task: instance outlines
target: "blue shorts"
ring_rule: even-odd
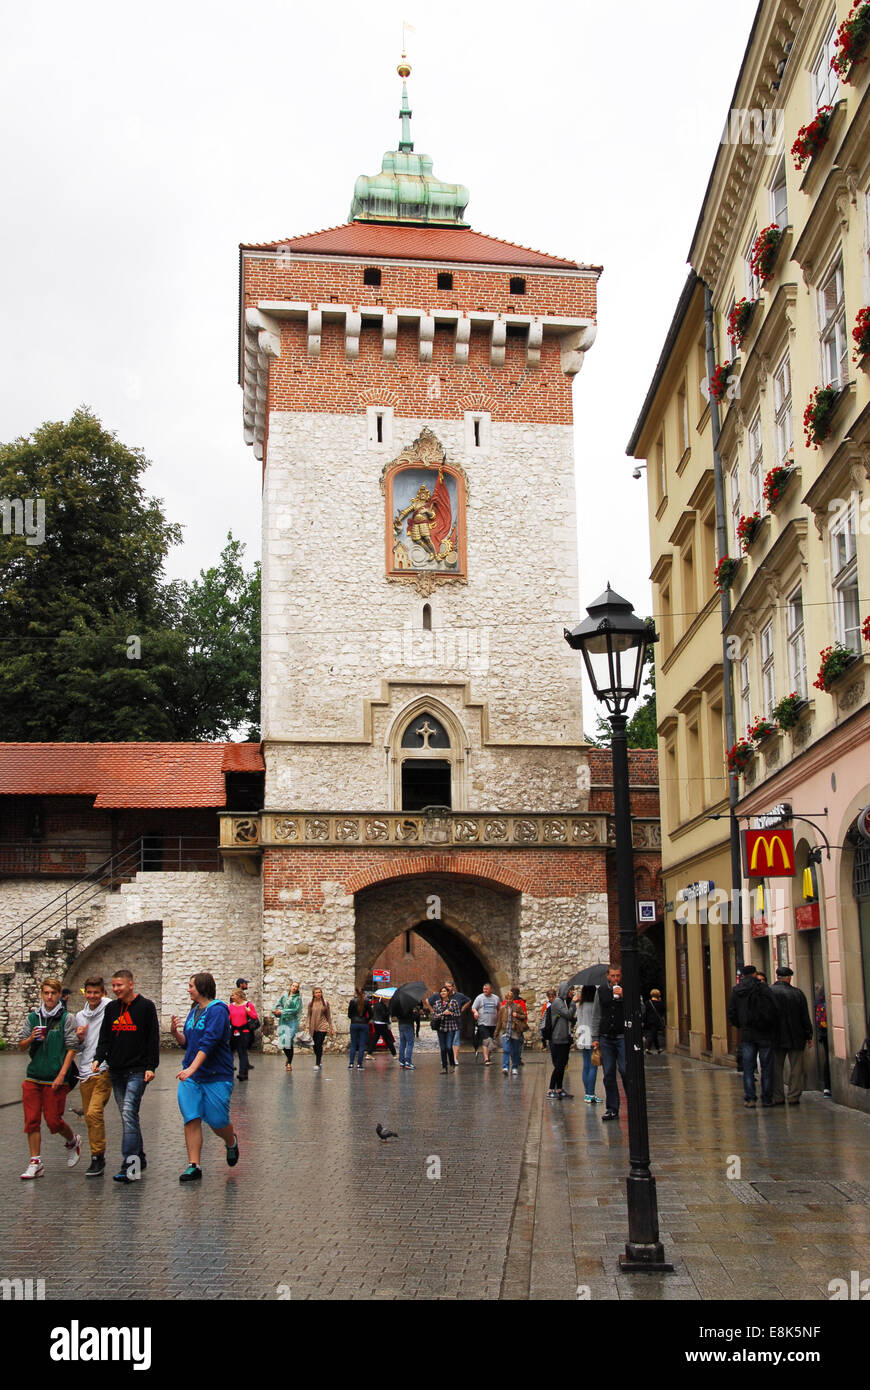
[[[214,1129],[225,1128],[230,1122],[230,1101],[233,1088],[233,1080],[218,1080],[198,1081],[193,1078],[178,1082],[177,1096],[179,1108],[185,1123],[198,1119],[203,1120]]]

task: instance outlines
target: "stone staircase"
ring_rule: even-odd
[[[23,958],[3,963],[6,968],[0,968],[0,1034],[9,1044],[14,1044],[26,1013],[40,1003],[40,981],[53,975],[62,981],[78,955],[80,937],[88,941],[100,935],[100,922],[105,912],[107,894],[92,900],[74,919],[74,925],[62,927],[37,947],[27,950]]]

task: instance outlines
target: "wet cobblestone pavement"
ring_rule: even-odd
[[[456,1074],[443,1077],[431,1051],[410,1074],[383,1057],[350,1074],[342,1056],[327,1056],[320,1074],[303,1052],[287,1077],[282,1058],[259,1055],[249,1082],[234,1089],[233,1112],[242,1151],[238,1168],[228,1169],[220,1141],[207,1132],[201,1183],[182,1187],[177,1180],[186,1163],[174,1078],[179,1055],[167,1052],[141,1110],[149,1166],[140,1183],[124,1187],[110,1181],[119,1153],[119,1117],[108,1106],[109,1166],[106,1178],[85,1180],[87,1157],[68,1171],[59,1138],[43,1142],[46,1177],[23,1184],[26,1149],[17,1099],[24,1060],[8,1053],[0,1059],[0,1277],[44,1279],[46,1299],[420,1299],[828,1300],[831,1279],[870,1276],[870,1118],[808,1093],[800,1107],[744,1111],[738,1073],[675,1057],[648,1058],[651,1149],[663,1241],[674,1275],[623,1275],[616,1268],[626,1237],[627,1117],[602,1125],[602,1107],[584,1105],[576,1056],[567,1078],[582,1094],[562,1103],[545,1100],[548,1073],[542,1053],[530,1053],[518,1078],[505,1078],[497,1064],[486,1070],[466,1053]],[[383,1145],[374,1131],[379,1120],[398,1132],[398,1139]]]

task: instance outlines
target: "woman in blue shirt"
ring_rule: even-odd
[[[178,1073],[178,1103],[184,1122],[185,1140],[189,1162],[188,1167],[180,1176],[181,1183],[201,1180],[202,1125],[203,1119],[225,1143],[227,1164],[233,1168],[239,1161],[239,1144],[230,1117],[230,1099],[234,1082],[234,1069],[230,1043],[231,1029],[228,1006],[216,998],[216,985],[212,974],[201,972],[191,976],[188,988],[192,1006],[181,1031],[176,1015],[171,1019],[171,1031],[179,1045],[185,1048],[183,1067]]]

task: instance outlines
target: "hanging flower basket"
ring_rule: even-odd
[[[747,516],[741,515],[737,527],[737,535],[744,553],[748,553],[757,529],[761,521],[761,512],[757,511]]]
[[[817,449],[831,434],[833,412],[839,393],[833,385],[829,384],[824,387],[816,387],[805,410],[803,420],[806,444]]]
[[[763,496],[768,509],[773,508],[782,497],[795,470],[793,466],[777,465],[766,473],[763,484]]]
[[[768,282],[772,277],[783,233],[778,224],[774,223],[762,230],[758,235],[753,245],[750,255],[750,267],[752,272],[763,283]]]
[[[870,4],[857,0],[846,20],[841,23],[835,38],[835,54],[831,61],[831,67],[842,81],[848,84],[852,81],[853,70],[858,64],[865,61],[864,52],[870,38]]]
[[[716,587],[719,592],[730,590],[740,563],[739,559],[725,556],[721,559],[714,570],[714,580]]]
[[[855,325],[852,331],[852,336],[856,346],[853,360],[857,363],[870,353],[870,307],[863,307],[857,315]]]
[[[795,168],[798,172],[815,157],[828,141],[828,130],[834,108],[829,104],[818,109],[815,117],[807,126],[801,127],[791,149]]]
[[[717,365],[711,378],[709,388],[710,394],[717,403],[722,403],[728,390],[729,380],[732,373],[733,363],[729,362]]]
[[[771,713],[779,728],[784,731],[791,729],[799,722],[800,714],[806,702],[795,691],[782,698],[772,709]]]
[[[769,737],[777,732],[777,725],[772,721],[759,715],[753,722],[747,731],[747,738],[753,741],[757,746]]]
[[[854,651],[838,641],[834,644],[822,650],[820,654],[820,668],[816,679],[813,683],[814,687],[827,693],[835,681],[852,663],[857,655]]]
[[[862,633],[863,639],[870,644],[870,615],[864,621],[862,625]]]
[[[728,317],[726,328],[727,335],[736,349],[741,349],[748,330],[753,311],[758,301],[749,300],[745,297],[735,303]]]
[[[756,753],[755,744],[746,738],[741,738],[728,750],[727,763],[730,772],[744,773],[754,760]]]

